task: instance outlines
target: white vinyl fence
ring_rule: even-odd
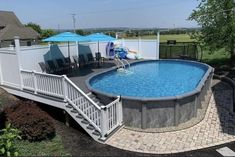
[[[40,62],[44,62],[48,60],[54,60],[59,58],[68,57],[68,45],[66,42],[65,44],[45,45],[44,46],[40,45],[36,45],[28,47],[21,47],[20,50],[19,55],[21,62],[21,68],[30,70],[41,71],[41,69],[38,63]],[[128,40],[122,39],[114,42],[117,45],[123,46],[128,48],[129,50],[134,51],[141,55],[142,59],[159,59],[159,45],[157,40],[139,40],[141,39],[133,40]],[[80,54],[84,54],[84,55],[86,59],[87,54],[92,53],[94,57],[96,55],[94,54],[98,51],[98,47],[97,42],[94,42],[90,43],[80,43],[77,45],[74,43],[70,43],[69,49],[70,51],[71,60],[73,61],[72,55],[73,56],[77,56]],[[100,42],[99,45],[99,52],[100,50],[102,56],[106,58],[106,48],[107,42]],[[1,50],[0,48],[0,52],[1,54]]]

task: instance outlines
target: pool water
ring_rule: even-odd
[[[110,71],[110,72],[95,76],[90,81],[90,86],[94,89],[102,92],[108,94],[125,96],[132,97],[143,97],[147,98],[166,97],[180,95],[194,90],[208,69],[205,65],[194,62],[178,61],[163,60],[161,61],[151,61],[138,63],[133,65],[129,68],[127,68],[127,72]]]

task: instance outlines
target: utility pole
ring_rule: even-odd
[[[58,24],[58,33],[60,33],[60,24]]]
[[[72,13],[71,16],[72,16],[73,24],[74,33],[76,33],[75,27],[76,21],[75,15],[77,14]]]

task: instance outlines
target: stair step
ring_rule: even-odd
[[[96,103],[99,103],[99,100],[96,98],[91,99]]]
[[[97,135],[95,136],[100,136],[100,131],[99,133],[96,129],[92,134]]]
[[[70,111],[73,113],[78,113],[78,111],[74,109]]]
[[[96,128],[90,124],[87,126],[87,129],[94,130]]]
[[[64,106],[67,108],[73,108],[73,106],[68,104],[69,105]]]
[[[99,103],[96,104],[99,106],[105,106],[103,104],[99,102]]]
[[[80,118],[80,119],[84,117],[80,114],[79,113],[76,117],[76,118]]]
[[[97,97],[93,94],[86,95],[89,97],[92,99],[92,98],[96,98]]]
[[[88,95],[86,96],[92,95],[92,93],[90,92],[86,94]]]
[[[84,118],[81,122],[85,124],[89,124],[89,122],[85,119]]]

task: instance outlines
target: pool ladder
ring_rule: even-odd
[[[116,64],[118,69],[126,69],[126,67],[127,65],[129,69],[130,68],[130,64],[126,59],[122,59],[116,58],[118,59],[114,59],[116,60]]]

